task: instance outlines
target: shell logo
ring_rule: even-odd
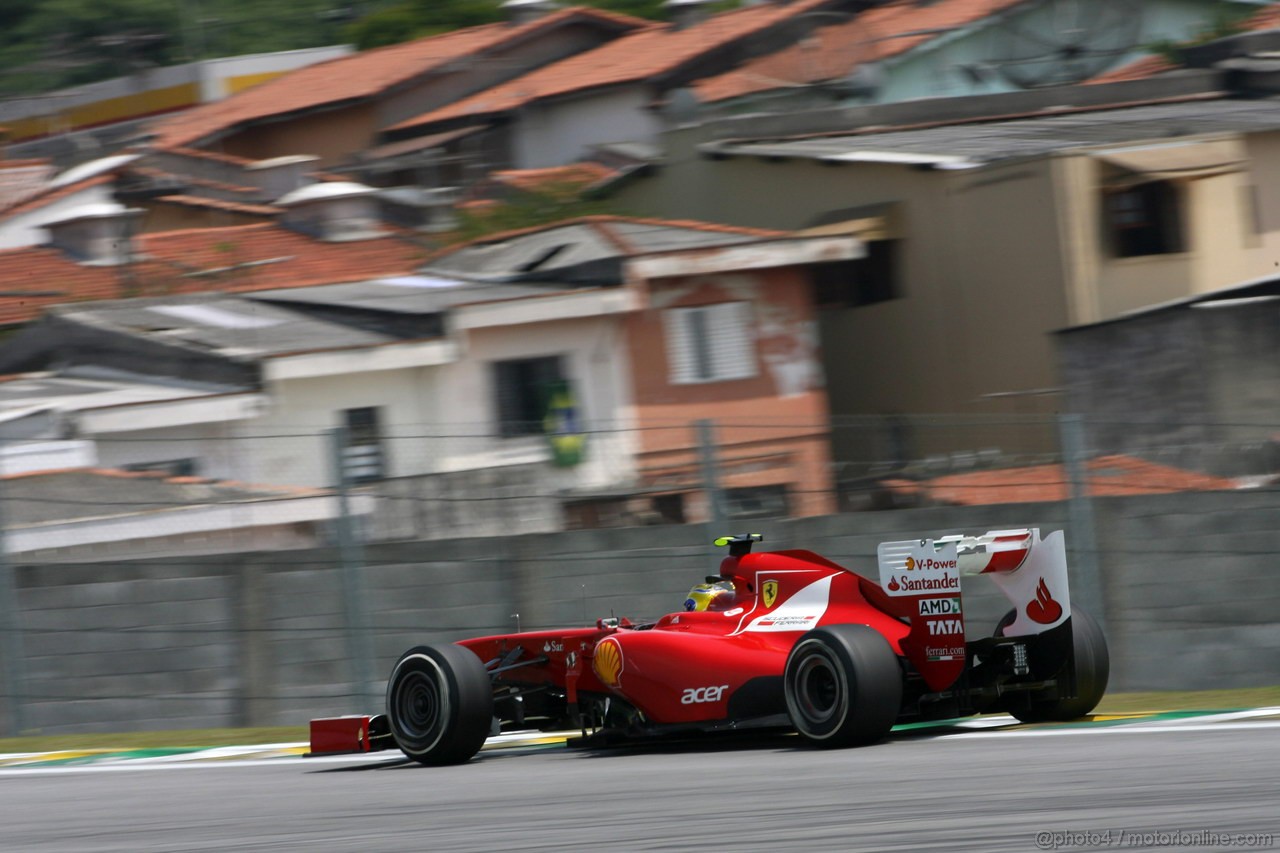
[[[621,648],[617,641],[611,638],[607,638],[596,646],[592,663],[593,670],[602,682],[609,687],[617,689],[620,685],[620,679],[625,665]]]
[[[916,562],[913,557],[909,556],[906,561],[905,566],[906,570],[913,570],[916,566]]]

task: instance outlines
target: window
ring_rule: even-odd
[[[752,332],[751,307],[746,301],[694,307],[667,309],[663,314],[670,383],[675,384],[691,384],[750,378],[757,375],[756,356]]]
[[[149,462],[133,463],[122,466],[123,470],[137,472],[162,472],[169,476],[178,477],[197,476],[199,468],[199,461],[194,458],[177,459]]]
[[[1154,181],[1126,188],[1107,191],[1104,196],[1106,223],[1114,256],[1122,258],[1174,253],[1184,251],[1182,232],[1179,189],[1168,181]]]
[[[866,256],[859,259],[815,264],[810,267],[815,290],[815,301],[818,306],[836,308],[865,306],[900,298],[901,291],[898,285],[899,267],[899,240],[873,240],[866,243]]]
[[[365,407],[343,410],[343,421],[346,431],[346,444],[342,452],[343,467],[348,481],[360,483],[382,479],[385,475],[385,462],[381,439],[379,407]]]
[[[783,518],[789,516],[787,490],[785,485],[768,485],[748,488],[725,489],[724,494],[726,514],[729,519]]]
[[[543,434],[543,418],[547,415],[548,396],[552,388],[565,380],[561,355],[494,362],[494,378],[499,435],[506,437]]]

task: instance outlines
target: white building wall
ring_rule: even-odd
[[[99,466],[105,468],[126,468],[137,465],[149,465],[187,459],[195,460],[196,476],[251,482],[252,468],[241,444],[235,440],[235,432],[231,423],[210,423],[173,427],[117,432],[94,436]]]
[[[430,472],[430,453],[416,437],[424,434],[434,418],[437,367],[417,367],[333,376],[287,380],[271,383],[267,390],[272,402],[269,413],[237,428],[238,443],[249,457],[243,464],[250,469],[253,482],[327,487],[334,482],[328,431],[342,425],[344,409],[378,407],[384,443],[384,462],[388,476],[405,476]]]
[[[334,481],[328,432],[342,423],[345,409],[378,407],[386,474],[392,478],[544,462],[554,488],[594,488],[631,482],[638,437],[628,431],[633,418],[621,314],[467,330],[460,360],[447,364],[274,381],[265,390],[270,402],[259,417],[234,421],[122,432],[96,437],[100,465],[108,468],[195,458],[197,475],[274,486],[327,487]],[[497,437],[497,403],[493,363],[498,360],[563,355],[589,439],[585,462],[568,469],[552,468],[547,440],[541,436]]]
[[[87,204],[111,202],[110,187],[103,185],[89,187],[40,207],[0,221],[0,250],[43,245],[49,241],[49,233],[42,225],[66,216],[71,210]],[[47,284],[52,287],[56,282],[43,282],[41,286]]]
[[[635,436],[626,430],[631,424],[631,393],[625,359],[622,316],[616,315],[469,331],[465,359],[442,369],[440,395],[445,406],[440,424],[453,436],[437,463],[443,471],[548,460],[550,455],[546,441],[542,436],[497,438],[497,397],[494,365],[496,361],[559,355],[565,359],[565,371],[572,384],[584,427],[589,433],[585,463],[557,473],[562,486],[588,488],[627,482],[634,476]]]
[[[614,142],[656,142],[665,124],[648,106],[654,94],[646,86],[637,85],[626,88],[611,88],[598,93],[561,101],[531,105],[521,110],[516,132],[513,154],[516,168],[539,168],[566,164],[582,158],[591,145]]]

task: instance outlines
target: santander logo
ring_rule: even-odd
[[[1063,611],[1061,604],[1053,599],[1045,581],[1042,577],[1037,587],[1035,599],[1028,603],[1026,607],[1026,614],[1028,618],[1037,623],[1047,625],[1056,622],[1062,617]]]
[[[901,587],[897,581],[896,577],[891,577],[887,587],[890,591],[898,591]]]

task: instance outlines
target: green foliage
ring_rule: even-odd
[[[506,231],[522,229],[590,215],[620,214],[608,201],[582,198],[575,192],[582,185],[577,185],[572,193],[552,186],[537,192],[524,191],[515,194],[509,199],[490,206],[463,210],[458,213],[459,226],[451,235],[451,241],[463,242]]]
[[[334,9],[337,0],[87,0],[0,0],[0,96],[31,94],[129,74],[151,67],[181,63],[194,59],[301,48],[341,42],[344,22]]]
[[[500,0],[0,0],[0,97],[37,94],[68,86],[130,74],[142,69],[198,59],[294,49],[347,42],[364,49],[501,20]],[[592,0],[590,5],[635,16],[661,19],[663,0]],[[737,6],[740,0],[721,0],[712,10]]]
[[[352,24],[346,29],[346,38],[362,50],[456,29],[500,21],[503,17],[497,0],[408,0],[371,14]]]
[[[1177,67],[1185,64],[1185,50],[1244,32],[1246,28],[1246,23],[1253,14],[1253,10],[1230,9],[1218,11],[1210,22],[1189,39],[1181,41],[1163,39],[1144,45],[1147,52],[1160,56]]]

